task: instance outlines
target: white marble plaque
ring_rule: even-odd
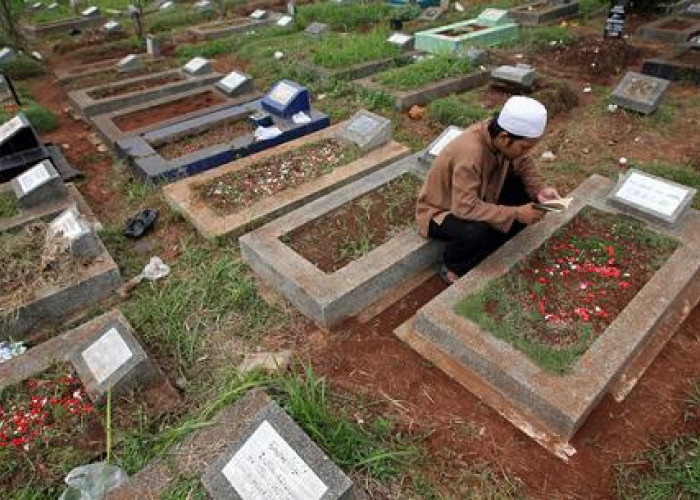
[[[62,236],[71,240],[75,239],[86,231],[77,218],[75,212],[68,210],[63,213],[50,224],[50,230],[51,234],[56,234],[60,232]]]
[[[378,126],[378,122],[370,116],[365,115],[361,115],[352,122],[348,128],[349,131],[360,135],[368,135]]]
[[[115,328],[111,328],[95,342],[82,352],[82,356],[88,368],[99,384],[101,384],[105,381],[134,355],[122,337]]]
[[[222,470],[223,474],[243,500],[320,500],[328,488],[295,451],[278,433],[269,422],[264,421],[249,438]]]
[[[449,128],[430,149],[428,153],[436,158],[449,143],[463,132],[460,128]]]
[[[82,15],[86,17],[96,16],[94,15],[98,14],[98,9],[96,6],[92,6],[82,11]]]
[[[403,45],[410,42],[412,37],[408,35],[401,33],[394,33],[389,37],[388,42],[398,45]]]
[[[284,16],[283,16],[277,21],[277,25],[283,27],[289,26],[293,21],[293,17],[286,15]]]
[[[19,116],[17,116],[0,126],[0,142],[1,142],[9,138],[15,133],[23,127],[23,123]]]
[[[673,185],[638,173],[632,173],[616,193],[616,198],[644,207],[649,210],[659,213],[667,217],[669,217],[677,210],[688,194],[689,190],[680,186]]]
[[[259,20],[264,18],[266,14],[266,10],[258,9],[249,15],[253,19]]]
[[[43,161],[17,177],[17,180],[24,194],[28,193],[35,189],[50,179],[50,175]]]
[[[187,62],[184,68],[186,72],[191,73],[196,73],[200,71],[203,67],[209,63],[207,59],[200,57],[196,57]]]
[[[487,8],[478,16],[478,20],[488,22],[495,23],[500,22],[506,17],[508,13],[504,10],[491,8]]]
[[[279,82],[268,96],[275,101],[284,106],[288,105],[292,98],[296,95],[297,89],[285,82]]]
[[[220,81],[222,85],[226,86],[227,88],[234,89],[246,81],[246,77],[235,71],[229,74]]]

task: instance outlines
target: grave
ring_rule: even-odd
[[[661,225],[674,226],[689,209],[697,190],[630,168],[625,175],[621,177],[618,183],[608,197],[609,202],[625,212]]]
[[[682,16],[672,15],[640,26],[635,33],[638,37],[649,40],[658,40],[677,44],[685,42],[694,36],[700,33],[700,19]]]
[[[216,83],[215,87],[228,96],[233,96],[248,93],[254,91],[254,86],[252,78],[250,76],[238,71],[233,71]]]
[[[0,49],[0,64],[2,64],[12,62],[16,59],[16,55],[13,49],[12,49],[8,47],[3,47],[5,48]]]
[[[268,15],[260,19],[253,19],[249,17],[235,17],[231,19],[223,20],[219,20],[187,28],[187,34],[191,37],[197,40],[212,40],[227,37],[236,33],[245,33],[260,27],[278,22],[284,16],[275,12],[270,12]]]
[[[415,41],[413,36],[405,34],[398,32],[391,35],[387,40],[388,42],[393,44],[405,51],[413,51]]]
[[[496,46],[506,41],[514,40],[519,36],[518,25],[510,20],[507,11],[495,9],[485,9],[477,18],[459,22],[415,33],[415,49],[433,53],[453,53],[466,50],[471,45]]]
[[[281,80],[262,98],[247,102],[131,137],[116,141],[115,147],[119,155],[125,157],[136,172],[150,183],[168,182],[195,174],[289,141],[327,127],[330,123],[328,116],[311,108],[309,92],[306,88],[288,80]],[[265,118],[261,121],[252,120],[252,116],[260,114]]]
[[[236,237],[256,226],[287,213],[359,178],[377,170],[409,154],[409,149],[391,139],[391,123],[384,118],[361,110],[356,116],[358,120],[352,119],[265,151],[261,152],[164,187],[162,191],[167,202],[174,210],[180,212],[206,239],[223,236]],[[273,191],[251,199],[246,203],[223,203],[229,201],[225,194],[228,185],[224,181],[242,179],[246,174],[256,179],[274,178],[278,180],[272,186]],[[320,157],[322,163],[328,171],[313,171],[300,181],[297,176],[285,177],[295,170],[292,166],[306,172],[303,160],[306,150],[311,157]],[[365,154],[355,154],[352,148],[365,146]],[[342,153],[348,155],[347,161],[343,162],[340,157]],[[267,174],[266,167],[280,172]],[[349,142],[344,147],[343,137]],[[263,173],[256,172],[263,168]]]
[[[351,500],[355,498],[353,483],[275,402],[270,401],[266,406],[243,422],[227,444],[225,451],[211,464],[202,478],[202,482],[212,498],[224,500],[242,500],[256,498],[266,499],[275,497],[293,500]]]
[[[142,63],[140,57],[136,54],[130,54],[121,59],[117,64],[117,71],[122,73],[126,73],[136,71],[142,67]]]
[[[611,98],[613,103],[628,109],[644,114],[649,114],[654,112],[658,107],[670,83],[668,80],[649,76],[629,71],[628,72],[613,92]]]
[[[85,17],[86,16],[74,17],[36,24],[22,24],[20,28],[23,34],[30,40],[35,40],[44,37],[69,34],[73,30],[83,30],[89,28],[101,26],[106,22],[105,18],[98,13],[97,15]]]
[[[491,71],[491,78],[495,80],[499,83],[528,90],[532,89],[536,80],[536,72],[531,66],[523,64],[519,64],[515,66],[506,65],[497,67]]]
[[[106,23],[105,23],[103,27],[105,31],[109,34],[119,33],[123,32],[124,29],[122,25],[118,22],[114,20],[111,20]]]
[[[141,76],[110,83],[68,92],[69,103],[85,117],[89,117],[129,106],[135,105],[163,97],[213,84],[221,78],[221,74],[214,72],[200,76],[193,76],[181,70],[175,69]]]
[[[312,36],[319,37],[328,32],[329,28],[327,24],[317,22],[313,22],[309,24],[305,30],[306,33]]]
[[[518,6],[510,9],[509,14],[518,24],[525,26],[536,26],[548,24],[578,16],[579,10],[579,2],[574,0],[539,0],[534,2]]]
[[[210,85],[160,98],[91,117],[90,120],[101,140],[109,147],[114,149],[116,141],[133,136],[141,135],[153,130],[201,116],[260,98],[263,94],[255,90],[250,92],[230,97],[214,86]]]
[[[434,22],[441,18],[445,14],[445,10],[441,7],[429,7],[424,9],[418,19],[419,21],[428,22]]]
[[[435,240],[428,240],[419,235],[414,224],[415,195],[432,162],[424,161],[426,153],[437,154],[448,142],[446,131],[424,151],[404,158],[325,195],[239,238],[243,259],[264,282],[284,296],[302,313],[323,328],[330,328],[357,314],[407,280],[439,263],[443,244]],[[380,196],[393,196],[391,204],[400,208],[386,212],[382,217],[390,218],[392,213],[400,214],[402,209],[407,209],[406,220],[386,222],[393,232],[376,241],[377,234],[373,234],[368,243],[359,252],[353,244],[353,236],[346,232],[354,210],[371,210],[373,196]],[[304,246],[314,239],[314,228],[323,229],[325,241],[323,248]],[[344,242],[331,240],[329,233],[336,228],[341,232],[337,234]]]
[[[128,72],[118,72],[119,63],[131,55],[137,56],[141,65],[132,71],[142,74],[146,72],[155,73],[173,69],[173,62],[160,58],[154,58],[144,53],[135,53],[123,57],[69,67],[55,68],[54,74],[58,83],[69,90],[73,90],[111,83],[127,77]]]
[[[665,56],[645,60],[642,70],[643,74],[674,81],[682,80],[691,81],[700,85],[700,50],[687,46],[680,47]]]
[[[427,104],[436,99],[457,93],[465,92],[486,84],[489,79],[489,71],[475,65],[469,71],[459,75],[428,83],[418,87],[405,89],[395,87],[388,83],[383,83],[381,79],[387,73],[381,72],[356,81],[357,88],[364,88],[383,93],[393,98],[395,108],[401,111],[409,109],[413,106]],[[409,72],[423,61],[419,61],[411,65],[407,65],[397,69],[388,69],[388,74],[395,72]],[[426,60],[424,64],[430,64],[430,60]]]
[[[212,72],[212,65],[211,61],[201,57],[196,57],[187,62],[183,67],[183,71],[190,75],[196,76],[208,74]]]
[[[51,245],[57,245],[56,257],[62,260],[61,272],[47,279],[43,274],[55,272],[48,268],[41,269],[37,262],[36,272],[31,275],[33,279],[23,284],[21,288],[14,288],[12,293],[4,294],[4,301],[0,306],[1,339],[24,340],[37,333],[40,328],[61,324],[65,319],[106,299],[122,282],[117,266],[85,218],[73,209],[68,209],[50,222],[43,233],[31,233],[38,235],[24,243],[16,238],[27,233],[29,224],[15,227],[2,235],[8,245],[20,245],[22,253],[32,259],[39,259],[44,251],[45,242],[42,234],[61,234],[66,241],[70,255],[58,249],[64,244],[56,241]],[[13,280],[12,276],[6,275],[2,279]]]
[[[528,228],[503,246],[474,269],[418,311],[414,317],[396,330],[396,335],[560,459],[567,460],[577,451],[568,443],[605,394],[609,392],[619,401],[623,400],[700,298],[700,270],[699,251],[700,213],[691,209],[672,227],[661,227],[649,219],[632,219],[620,213],[607,199],[615,183],[609,180],[595,174],[570,194],[575,200],[565,212],[548,214],[541,222]],[[502,280],[540,258],[555,259],[557,250],[566,255],[567,269],[538,278],[545,294],[561,284],[565,290],[569,282],[557,276],[571,276],[575,284],[579,273],[596,273],[597,279],[624,280],[625,276],[617,266],[632,265],[641,259],[666,258],[656,270],[650,266],[649,278],[634,286],[616,317],[607,319],[606,311],[589,301],[571,312],[560,310],[535,298],[521,300],[521,291],[507,291],[509,312],[522,315],[532,308],[531,323],[522,320],[515,329],[529,335],[530,328],[544,328],[559,332],[562,345],[546,343],[545,332],[538,335],[535,345],[550,352],[576,352],[562,369],[554,368],[517,336],[509,338],[495,332],[503,322],[496,320],[474,319],[493,287],[503,290]],[[623,255],[634,237],[618,236],[610,250],[602,252],[605,264],[579,263],[578,259],[597,259],[591,255],[576,253],[566,244],[566,238],[590,227],[585,221],[573,226],[573,221],[585,216],[594,224],[629,226],[647,253],[636,254],[631,264]],[[573,286],[571,294],[602,300],[594,282],[585,287]],[[610,294],[623,294],[632,284],[611,288]],[[579,332],[582,340],[568,339],[568,332]],[[500,302],[490,311],[497,315],[502,306]],[[658,242],[663,251],[650,246],[652,241]]]
[[[65,198],[68,194],[67,188],[60,176],[53,166],[50,160],[46,159],[39,163],[14,179],[10,183],[19,207],[25,210],[28,210],[34,207],[57,200]]]

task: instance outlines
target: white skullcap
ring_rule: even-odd
[[[529,97],[519,96],[513,96],[508,99],[498,117],[497,122],[499,126],[509,133],[527,138],[538,138],[543,135],[547,121],[547,109],[538,101]]]

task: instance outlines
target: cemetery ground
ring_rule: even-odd
[[[220,410],[255,387],[264,387],[371,498],[388,499],[569,499],[696,498],[700,482],[698,470],[700,419],[700,308],[695,309],[622,404],[607,395],[572,440],[578,452],[567,465],[549,453],[403,343],[392,332],[446,287],[434,274],[423,273],[368,308],[362,314],[329,331],[317,327],[254,277],[242,260],[235,239],[205,240],[163,201],[161,192],[144,184],[107,150],[93,142],[91,127],[65,113],[68,91],[47,74],[17,82],[40,118],[49,117],[49,126],[39,127],[44,139],[61,145],[68,160],[86,174],[78,188],[105,228],[99,234],[126,280],[138,274],[151,256],[158,255],[172,267],[172,275],[155,283],[141,283],[125,297],[117,297],[66,323],[60,332],[117,306],[131,323],[150,358],[179,389],[182,400],[176,409],[163,414],[138,407],[138,394],[115,399],[110,459],[133,475],[206,423]],[[633,167],[691,186],[700,187],[700,144],[692,137],[700,127],[700,94],[693,84],[675,82],[657,111],[648,116],[607,108],[610,91],[628,69],[638,70],[644,60],[665,50],[660,43],[634,41],[631,49],[601,42],[602,20],[596,17],[581,26],[536,28],[522,41],[493,51],[503,63],[532,62],[544,81],[536,93],[554,112],[548,134],[533,153],[548,179],[566,194],[595,172],[614,179],[623,172],[618,159],[625,156]],[[430,102],[421,112],[420,120],[394,109],[394,100],[343,81],[320,81],[293,60],[273,61],[273,51],[289,45],[305,62],[322,56],[307,51],[318,43],[274,27],[259,31],[236,46],[219,41],[190,44],[178,37],[167,52],[163,69],[174,68],[194,54],[214,58],[214,69],[224,74],[233,67],[251,73],[264,87],[284,76],[310,86],[317,99],[314,105],[338,123],[363,107],[393,120],[394,138],[418,152],[448,125],[466,126],[498,109],[509,94],[502,89],[486,86]],[[0,447],[0,464],[16,463],[5,456],[28,458],[15,471],[0,465],[0,497],[34,499],[58,497],[62,478],[77,460],[105,458],[105,407],[86,409],[86,418],[70,432],[87,432],[97,438],[97,446],[73,447],[76,437],[60,428],[50,437],[61,443],[60,454],[43,464],[22,447]],[[346,242],[341,229],[316,245],[298,235],[297,245],[306,245],[308,252],[337,247],[337,256],[326,263],[330,269],[369,251],[377,228],[357,223]],[[234,369],[245,353],[291,349],[296,360],[289,372],[278,375],[240,374]],[[49,58],[49,66],[99,61],[106,56],[121,57],[133,50],[121,41],[94,47],[81,57],[75,51]],[[121,236],[123,220],[144,208],[159,208],[161,216],[153,232],[136,242]],[[182,477],[162,496],[167,499],[208,499],[198,477]],[[338,67],[363,58],[345,50],[330,54]],[[12,399],[39,396],[31,387],[19,386],[12,389]],[[367,33],[373,27],[346,15],[348,29]],[[10,201],[0,199],[0,217],[15,210]],[[553,162],[538,159],[545,150],[555,154]],[[0,122],[14,115],[14,110],[0,110]],[[629,19],[630,29],[650,19]],[[407,215],[399,210],[395,223],[402,224]],[[367,204],[353,208],[360,215],[367,213]],[[276,170],[260,165],[264,172],[277,176]],[[231,201],[216,206],[228,212]],[[333,30],[341,21],[328,17]],[[4,479],[10,473],[19,475],[9,483]],[[348,155],[350,161],[357,152],[330,152]],[[10,397],[3,391],[1,409]],[[481,2],[491,6],[507,2]]]

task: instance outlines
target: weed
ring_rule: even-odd
[[[183,7],[176,7],[165,11],[159,12],[148,18],[149,32],[154,33],[168,31],[174,28],[188,25],[192,25],[211,20],[217,15],[212,11],[192,11]]]
[[[13,61],[0,64],[0,73],[7,75],[13,80],[22,80],[34,77],[42,76],[45,72],[41,63],[24,54],[21,54]]]
[[[209,497],[200,480],[196,477],[188,477],[186,478],[180,478],[165,491],[160,496],[161,500],[205,500]]]
[[[467,101],[461,96],[453,95],[448,97],[436,100],[430,103],[428,107],[428,112],[431,118],[445,126],[454,125],[466,127],[489,116],[489,112],[478,105]]]
[[[5,218],[9,218],[19,214],[19,209],[13,191],[0,193],[0,219]]]
[[[536,51],[547,47],[554,42],[561,45],[570,45],[577,39],[568,27],[553,25],[555,26],[544,26],[529,28],[525,28],[521,29],[520,38],[510,43],[511,47],[516,45],[525,47],[531,51]]]
[[[369,24],[386,21],[394,15],[403,15],[407,18],[417,17],[421,9],[414,8],[398,13],[395,8],[383,2],[359,3],[349,3],[339,4],[332,2],[315,2],[298,7],[296,19],[297,24],[303,29],[313,22],[327,23],[333,31],[350,31]]]
[[[400,49],[396,46],[387,42],[388,32],[384,29],[376,29],[369,33],[332,35],[323,37],[319,45],[313,52],[312,60],[316,65],[330,69],[342,68],[369,61],[394,57],[400,55]]]
[[[452,55],[439,55],[431,58],[427,57],[417,63],[407,66],[386,71],[375,76],[374,80],[390,88],[397,90],[409,90],[418,88],[433,82],[462,75],[472,72],[473,66],[468,59],[456,57]]]

